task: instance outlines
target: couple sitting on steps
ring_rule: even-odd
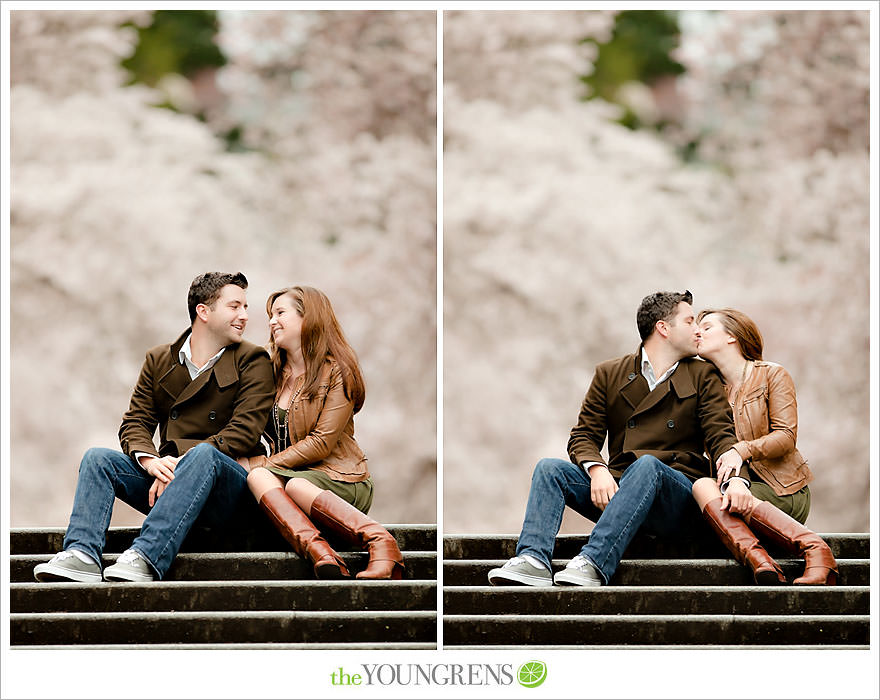
[[[245,275],[210,272],[194,279],[187,298],[191,325],[176,341],[149,350],[119,431],[122,452],[101,448],[88,449],[81,463],[72,512],[61,552],[33,569],[37,581],[99,582],[103,580],[146,582],[164,578],[192,525],[240,527],[249,490],[296,553],[312,562],[317,578],[348,578],[347,566],[321,535],[322,530],[369,551],[369,565],[357,578],[401,578],[404,558],[388,530],[367,516],[374,492],[366,458],[353,437],[353,417],[364,402],[364,383],[355,353],[346,341],[327,297],[310,287],[290,287],[271,294],[267,302],[270,329],[269,352],[242,339],[248,318]],[[116,497],[147,515],[138,536],[114,564],[103,569],[102,553]],[[152,438],[158,426],[160,443],[157,451]]]
[[[577,425],[571,431],[567,449],[571,461],[543,458],[535,467],[515,558],[488,573],[493,585],[554,585],[599,586],[608,584],[631,540],[639,529],[667,538],[685,538],[705,521],[739,562],[751,568],[757,585],[786,584],[783,572],[760,543],[771,542],[805,559],[805,571],[793,584],[836,584],[838,567],[827,543],[803,525],[809,512],[811,472],[796,446],[797,410],[793,381],[783,367],[762,359],[763,341],[757,327],[747,316],[733,309],[705,310],[695,317],[690,293],[657,292],[644,298],[636,314],[642,343],[636,353],[599,364],[582,405]],[[565,505],[595,522],[587,544],[562,570],[552,574],[552,556]],[[607,436],[609,461],[599,454]]]

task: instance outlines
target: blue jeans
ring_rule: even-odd
[[[579,553],[598,567],[606,585],[615,572],[626,548],[639,529],[663,536],[683,534],[700,522],[698,507],[691,494],[692,482],[680,472],[649,456],[643,456],[630,465],[619,480],[619,489],[602,512],[591,502],[591,480],[583,468],[561,459],[543,459],[535,465],[525,517],[516,552],[518,556],[528,554],[543,562],[551,570],[552,554],[566,505],[596,523],[587,543]]]
[[[120,452],[103,448],[90,448],[82,459],[71,517],[63,545],[64,549],[77,549],[90,555],[100,564],[115,497],[146,514],[140,533],[131,546],[151,565],[159,579],[163,578],[197,518],[200,525],[224,525],[238,506],[240,497],[249,493],[246,482],[247,472],[241,465],[209,444],[203,443],[189,450],[177,464],[173,478],[151,508],[148,502],[149,491],[155,479],[146,472],[128,456]]]

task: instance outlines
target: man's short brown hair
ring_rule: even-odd
[[[247,278],[240,272],[235,273],[207,272],[196,277],[191,284],[188,294],[188,309],[191,323],[194,323],[196,316],[196,308],[200,303],[211,307],[219,297],[223,287],[232,284],[246,290],[248,286]]]
[[[691,293],[686,290],[682,292],[656,292],[645,297],[642,301],[637,311],[637,324],[641,340],[645,341],[653,332],[657,322],[662,320],[667,321],[674,317],[678,306],[681,302],[692,304],[693,298]]]

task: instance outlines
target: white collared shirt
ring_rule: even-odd
[[[655,377],[654,369],[649,360],[644,347],[642,347],[641,356],[641,372],[648,384],[649,391],[653,391],[656,387],[670,376],[679,365],[678,361],[673,364],[659,379]]]
[[[190,375],[193,380],[204,372],[212,368],[219,360],[226,348],[221,348],[220,351],[211,358],[201,367],[197,367],[192,361],[191,340],[191,332],[187,337],[179,352],[179,362],[186,367]]]

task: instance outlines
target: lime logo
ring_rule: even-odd
[[[540,661],[530,661],[521,665],[518,670],[518,681],[523,687],[530,688],[534,688],[540,686],[545,680],[547,676],[547,665]]]

